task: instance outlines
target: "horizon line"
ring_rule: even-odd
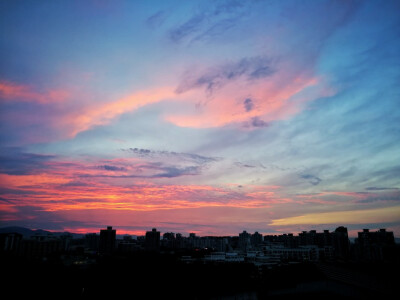
[[[235,234],[228,234],[216,235],[210,234],[200,235],[196,232],[189,232],[191,231],[183,232],[163,231],[159,230],[155,227],[151,227],[149,230],[141,231],[141,234],[132,233],[128,233],[129,231],[122,229],[123,233],[117,233],[117,228],[113,226],[107,226],[100,228],[96,231],[87,231],[83,232],[75,231],[71,231],[67,229],[63,230],[47,229],[37,228],[33,228],[21,226],[4,226],[0,228],[0,229],[11,228],[15,227],[29,230],[34,231],[46,231],[52,233],[66,233],[78,235],[95,234],[99,234],[100,230],[105,230],[109,227],[116,231],[116,235],[123,236],[136,236],[138,237],[147,235],[145,234],[155,228],[160,234],[167,233],[182,234],[183,237],[188,237],[190,233],[194,233],[197,237],[230,237],[237,236],[242,233],[245,232],[252,234],[258,233],[264,236],[273,236],[286,235],[293,234],[293,236],[297,236],[301,233],[305,232],[316,231],[316,233],[322,233],[326,230],[330,233],[332,233],[336,230],[325,229],[319,231],[315,229],[302,230],[298,232],[272,233],[265,232],[263,233],[258,231],[250,232],[248,230],[244,230]],[[347,229],[349,239],[350,238],[356,238],[359,236],[354,234],[355,232],[359,233],[366,229],[372,232],[376,232],[383,229],[387,232],[392,232],[395,238],[400,238],[400,236],[396,236],[394,231],[390,229],[381,227],[371,228],[365,228],[349,230],[347,226],[341,225],[335,228],[343,227]],[[349,234],[352,233],[352,235]]]

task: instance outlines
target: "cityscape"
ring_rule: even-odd
[[[71,296],[93,296],[99,293],[126,294],[127,290],[117,291],[117,285],[135,280],[146,286],[143,278],[151,277],[157,285],[163,286],[174,283],[180,286],[186,275],[196,276],[198,285],[203,281],[211,286],[187,294],[189,286],[174,291],[174,297],[185,299],[266,299],[295,295],[314,296],[340,296],[391,295],[395,293],[394,279],[390,272],[398,269],[400,262],[400,245],[396,243],[393,232],[382,229],[376,230],[362,229],[352,243],[349,239],[347,228],[343,226],[338,227],[333,231],[325,230],[319,233],[315,230],[303,231],[297,234],[263,235],[257,232],[251,233],[244,231],[235,236],[197,236],[194,232],[185,237],[181,233],[166,232],[162,234],[154,227],[142,236],[125,235],[118,237],[116,228],[108,226],[97,233],[77,234],[67,233],[53,233],[41,230],[34,231],[22,228],[1,228],[0,239],[1,258],[5,274],[28,274],[32,272],[39,276],[31,280],[49,280],[58,286],[60,278],[70,283],[63,287]],[[105,281],[110,280],[110,285],[98,289],[103,275]],[[149,292],[150,297],[160,297],[158,289]],[[218,286],[211,280],[218,273]],[[164,296],[170,295],[170,291],[163,291]]]
[[[84,0],[0,0],[0,267],[3,298],[20,299],[171,299],[175,300],[358,299],[392,299],[399,296],[400,236],[400,0]]]

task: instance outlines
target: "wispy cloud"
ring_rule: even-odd
[[[300,178],[305,179],[311,184],[313,185],[317,185],[323,180],[318,177],[314,175],[310,174],[299,174]]]
[[[334,92],[327,87],[327,82],[322,78],[313,77],[311,73],[300,69],[296,65],[277,66],[267,57],[260,56],[256,57],[246,58],[237,61],[199,70],[194,69],[187,72],[176,90],[177,95],[197,101],[192,103],[197,109],[184,112],[171,112],[165,115],[166,120],[182,127],[194,127],[199,128],[220,127],[234,123],[242,125],[247,122],[247,128],[267,127],[272,121],[286,119],[300,112],[305,108],[307,103],[322,97],[331,96]],[[250,99],[255,105],[248,111],[242,107],[244,99]],[[191,95],[185,95],[190,91]]]
[[[235,162],[234,165],[240,168],[256,168],[257,166],[245,163],[239,162]]]
[[[146,21],[145,21],[148,26],[153,29],[157,28],[163,25],[163,24],[166,20],[168,15],[167,11],[163,10],[160,10],[146,19]]]
[[[198,166],[188,166],[190,167],[185,167],[181,168],[177,167],[164,167],[160,169],[164,172],[150,176],[153,178],[171,178],[183,176],[192,175],[199,175],[200,173],[200,167]]]
[[[48,168],[48,162],[57,157],[56,155],[41,154],[29,153],[25,152],[20,148],[12,148],[1,148],[0,161],[0,173],[8,174],[13,175],[25,175],[32,174],[44,171]]]
[[[70,128],[70,136],[74,136],[80,132],[87,130],[95,126],[104,125],[109,123],[117,117],[125,113],[133,111],[143,106],[158,102],[173,97],[174,94],[169,87],[161,87],[160,88],[145,90],[133,93],[125,97],[99,105],[95,104],[90,105],[82,110],[77,111],[70,114],[66,114],[61,122]]]
[[[221,1],[215,5],[211,5],[201,8],[189,16],[186,20],[172,28],[169,32],[169,37],[173,42],[178,43],[185,41],[192,42],[201,40],[205,40],[210,37],[215,37],[221,35],[229,29],[238,25],[243,17],[246,16],[250,3],[245,3],[240,1],[231,0],[227,1]]]
[[[245,127],[254,127],[259,128],[268,127],[270,124],[267,122],[263,120],[257,116],[253,117],[252,117],[250,121],[245,123]]]
[[[372,191],[378,191],[393,190],[399,190],[399,188],[393,187],[368,187],[364,189],[367,189],[365,190]]]
[[[245,111],[247,112],[251,111],[254,107],[254,103],[253,103],[252,99],[248,98],[246,99],[245,99],[243,103],[244,105]]]
[[[32,102],[42,104],[48,104],[60,102],[67,100],[70,96],[69,92],[65,90],[52,90],[38,91],[30,86],[8,81],[0,81],[0,101]]]
[[[199,14],[193,16],[182,24],[170,31],[170,36],[171,40],[175,42],[179,42],[186,37],[195,33],[199,31],[203,22],[206,19],[205,14]]]
[[[221,160],[221,158],[217,157],[209,157],[191,153],[182,153],[170,151],[155,150],[136,148],[130,148],[128,149],[121,149],[124,151],[128,151],[140,157],[148,157],[152,158],[165,157],[171,157],[184,160],[187,161],[191,161],[199,164],[203,164],[207,163],[214,162]]]
[[[98,168],[103,169],[109,171],[126,171],[128,170],[124,167],[121,167],[109,165],[100,165],[102,166],[98,166]]]
[[[369,194],[365,197],[364,198],[359,200],[358,202],[363,204],[374,203],[396,203],[400,202],[400,191],[397,189],[386,189],[384,190],[381,189],[377,190],[372,190],[377,192],[375,193]]]
[[[176,89],[176,93],[183,93],[192,89],[199,88],[204,88],[208,94],[211,94],[228,83],[241,77],[247,80],[254,80],[264,78],[272,75],[275,71],[271,59],[267,57],[258,56],[256,57],[243,58],[235,62],[228,63],[215,67],[210,68],[199,73],[193,72],[193,70],[189,71],[185,75],[183,80]]]

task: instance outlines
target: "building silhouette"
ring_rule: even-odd
[[[90,250],[94,251],[98,251],[99,249],[99,242],[100,238],[98,234],[94,233],[89,233],[85,235],[85,247],[89,249]]]
[[[305,257],[312,257],[313,259],[329,261],[338,260],[344,261],[350,259],[350,242],[348,236],[348,232],[346,227],[341,226],[336,228],[334,232],[329,232],[329,230],[325,230],[322,232],[317,232],[316,230],[304,231],[295,236],[292,233],[275,236],[265,236],[264,241],[269,249],[276,248],[284,254],[285,258],[298,258],[302,255]],[[298,250],[291,250],[294,249],[298,249],[300,248],[304,249],[302,251]],[[307,255],[305,251],[311,252]]]
[[[21,242],[19,252],[21,256],[31,259],[32,258],[39,258],[54,254],[55,253],[60,253],[63,249],[63,243],[61,239],[56,237],[50,233],[46,234],[36,234],[27,239],[22,239]]]
[[[256,248],[260,245],[262,244],[263,238],[262,234],[261,234],[256,231],[254,234],[252,234],[250,238],[252,247],[255,248]]]
[[[104,229],[100,230],[99,249],[100,253],[107,254],[111,254],[115,251],[116,245],[116,230],[111,228],[113,227],[108,225],[107,229]]]
[[[242,252],[246,252],[251,249],[251,234],[247,233],[247,231],[243,231],[242,233],[239,233],[239,247]]]
[[[20,244],[23,237],[22,234],[14,233],[2,233],[4,234],[0,234],[0,253],[4,252],[8,253],[15,252],[19,249]]]
[[[152,231],[147,231],[145,237],[145,249],[148,251],[159,251],[160,249],[160,232],[155,229],[157,228],[153,228]]]
[[[347,260],[350,258],[350,242],[348,236],[348,232],[346,227],[341,226],[337,228],[336,228],[334,233],[332,233],[333,240],[332,244],[334,249],[336,259]]]
[[[395,242],[393,232],[389,232],[384,229],[379,229],[378,231],[374,232],[369,231],[369,229],[363,229],[363,231],[358,233],[358,237],[355,241],[355,246],[357,258],[360,260],[369,261],[381,261],[393,259],[395,256]]]

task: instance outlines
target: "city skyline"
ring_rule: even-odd
[[[296,234],[264,235],[257,232],[251,233],[244,231],[234,236],[199,236],[193,233],[188,236],[184,236],[180,233],[167,232],[163,234],[155,228],[147,231],[145,235],[134,237],[128,235],[118,238],[116,229],[111,226],[99,230],[101,234],[89,233],[79,236],[74,236],[70,233],[59,233],[54,235],[44,231],[33,231],[9,228],[8,232],[0,229],[0,253],[35,259],[53,254],[72,253],[102,256],[148,253],[167,253],[174,254],[176,250],[186,263],[198,261],[199,255],[196,260],[184,251],[201,254],[203,261],[238,262],[245,262],[244,256],[260,265],[277,265],[278,261],[283,262],[289,260],[306,262],[311,261],[347,261],[370,262],[377,261],[386,262],[391,261],[395,263],[399,257],[399,245],[396,241],[393,232],[382,229],[375,231],[364,229],[357,234],[357,238],[353,242],[349,239],[347,227],[340,226],[333,231],[325,230],[319,233],[315,230],[306,231]],[[259,257],[258,262],[251,258]]]
[[[0,230],[0,255],[5,271],[7,281],[12,282],[15,277],[27,279],[31,282],[37,278],[48,283],[55,277],[58,283],[62,277],[62,291],[77,295],[103,295],[107,290],[115,297],[117,290],[132,297],[132,290],[118,288],[122,282],[140,282],[139,289],[143,290],[146,283],[157,284],[156,294],[145,293],[148,298],[164,298],[169,290],[173,299],[197,299],[196,290],[207,296],[224,294],[237,295],[237,290],[231,286],[240,286],[241,291],[255,299],[271,299],[270,294],[276,292],[294,296],[315,295],[319,298],[329,295],[344,296],[387,296],[396,294],[396,273],[399,261],[399,245],[395,240],[392,232],[381,229],[375,232],[365,229],[358,233],[358,238],[353,242],[349,241],[347,227],[340,226],[333,231],[305,231],[296,235],[291,234],[271,235],[252,234],[244,231],[235,236],[197,236],[193,234],[187,237],[169,232],[160,235],[156,228],[146,231],[146,235],[135,239],[131,236],[117,237],[115,227],[100,228],[100,234],[90,233],[80,237],[74,237],[67,233],[53,235],[42,231],[29,236],[21,232],[5,232]],[[188,283],[181,285],[187,287],[189,282],[196,283],[188,289],[168,289],[179,277],[188,278]],[[220,290],[209,286],[213,282]],[[57,283],[54,288],[59,291]],[[199,284],[205,288],[199,289]],[[303,288],[305,284],[310,288]]]
[[[127,234],[138,235],[153,227],[169,232],[195,233],[202,236],[232,235],[244,230],[269,234],[297,233],[306,230],[332,230],[344,224],[353,238],[363,228],[374,230],[385,228],[400,237],[400,18],[398,1],[180,1],[176,0],[160,1],[6,1],[0,3],[0,227],[14,226],[80,233],[94,232],[108,224]]]
[[[349,239],[353,240],[358,237],[360,233],[366,232],[379,232],[383,231],[392,232],[386,228],[360,228],[349,231],[347,226],[343,225],[339,225],[333,228],[318,230],[311,228],[296,231],[288,232],[273,233],[253,231],[254,232],[248,231],[244,229],[238,232],[232,234],[210,235],[200,235],[192,231],[182,232],[175,232],[147,226],[145,230],[132,234],[123,230],[121,231],[116,227],[108,225],[100,227],[95,230],[86,232],[75,232],[47,230],[34,228],[28,228],[16,226],[4,227],[0,227],[0,233],[18,233],[28,237],[32,235],[40,235],[45,232],[47,233],[60,235],[67,234],[75,235],[75,237],[81,237],[85,235],[99,234],[103,231],[113,230],[115,237],[122,238],[127,236],[139,238],[142,237],[142,238],[146,237],[147,233],[156,231],[160,233],[160,239],[164,239],[164,235],[168,236],[173,235],[173,236],[178,235],[183,238],[189,238],[194,236],[199,237],[236,237],[243,233],[246,233],[252,235],[254,234],[264,236],[298,236],[305,233],[316,232],[314,233],[333,232],[341,228],[345,229]],[[393,234],[396,241],[399,237]]]

